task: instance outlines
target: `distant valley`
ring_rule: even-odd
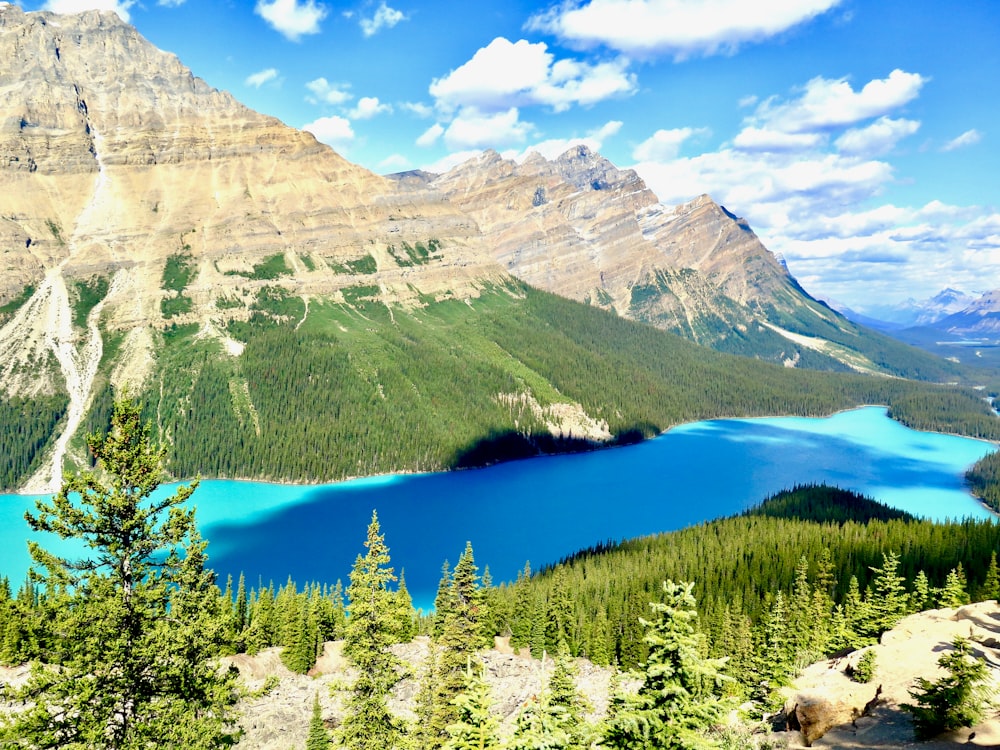
[[[975,295],[946,288],[928,300],[912,300],[890,307],[872,307],[862,314],[831,301],[829,305],[857,323],[878,329],[899,340],[955,362],[977,367],[992,368],[1000,367],[1000,288]]]

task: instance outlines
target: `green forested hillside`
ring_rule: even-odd
[[[976,390],[888,378],[790,368],[709,350],[667,333],[518,284],[488,290],[474,300],[427,301],[421,309],[390,308],[379,302],[377,286],[345,289],[342,302],[311,298],[309,305],[278,287],[266,287],[251,305],[249,320],[229,323],[227,334],[246,345],[239,357],[227,353],[219,339],[201,336],[198,325],[172,325],[161,334],[157,371],[139,395],[169,452],[168,468],[177,478],[195,475],[317,481],[395,471],[446,469],[550,452],[594,448],[577,430],[558,440],[547,431],[543,409],[556,403],[579,403],[589,419],[606,422],[614,443],[636,441],[681,422],[713,417],[791,414],[820,415],[862,404],[887,404],[894,418],[912,427],[1000,439],[1000,424]],[[65,397],[32,401],[1,401],[0,439],[12,447],[0,452],[0,486],[13,489],[28,477],[65,407]],[[106,423],[111,391],[102,387],[86,429],[99,429]],[[99,380],[106,383],[113,361],[106,355]]]
[[[578,437],[554,440],[527,403],[503,395],[528,394],[543,408],[557,402],[578,402],[591,418],[606,421],[616,442],[635,441],[681,422],[710,417],[785,414],[819,415],[862,404],[889,404],[893,416],[910,426],[1000,438],[1000,423],[974,391],[891,379],[790,369],[707,350],[669,334],[523,286],[489,291],[477,300],[437,302],[417,310],[391,309],[373,300],[376,289],[357,288],[345,304],[311,301],[307,315],[298,298],[273,298],[255,311],[249,322],[231,325],[230,334],[247,344],[240,358],[227,356],[211,341],[195,339],[195,331],[178,327],[165,337],[159,374],[145,395],[148,416],[157,419],[161,434],[172,446],[170,468],[175,475],[266,477],[277,479],[324,480],[389,471],[443,469],[541,453],[594,447]]]
[[[701,622],[716,655],[732,655],[734,633],[761,634],[772,616],[779,591],[787,608],[795,595],[799,570],[805,563],[808,586],[830,600],[825,614],[831,628],[854,629],[848,638],[843,631],[829,642],[839,647],[858,644],[875,634],[873,626],[860,624],[869,614],[862,609],[879,598],[872,592],[866,597],[888,555],[898,555],[896,571],[907,600],[907,612],[938,604],[953,570],[961,569],[966,596],[993,598],[997,593],[996,568],[990,576],[991,558],[1000,546],[1000,526],[990,520],[941,523],[919,520],[849,492],[830,487],[805,487],[782,493],[745,514],[672,532],[587,549],[535,576],[522,575],[514,585],[501,587],[502,611],[515,642],[552,650],[543,627],[555,608],[569,605],[568,632],[574,652],[616,658],[624,667],[639,664],[645,656],[639,637],[638,618],[646,615],[648,602],[656,599],[663,579],[694,581]],[[927,580],[918,585],[921,571]]]

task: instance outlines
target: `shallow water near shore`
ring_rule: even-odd
[[[714,420],[681,425],[652,440],[624,448],[511,462],[480,470],[387,476],[314,486],[206,479],[193,495],[201,532],[209,541],[209,562],[224,584],[227,575],[246,574],[248,586],[272,580],[280,586],[290,575],[299,585],[311,581],[346,583],[355,557],[364,553],[365,532],[373,509],[377,511],[396,573],[405,568],[406,582],[418,608],[432,604],[444,559],[454,564],[469,539],[481,572],[487,564],[495,581],[512,580],[529,559],[534,569],[596,543],[675,529],[740,512],[780,490],[804,483],[827,483],[863,493],[892,506],[932,519],[991,516],[964,486],[964,470],[997,447],[984,441],[910,430],[889,419],[883,407],[864,407],[825,418],[786,418]],[[23,511],[33,508],[33,497],[0,494],[0,569],[17,589],[29,564]],[[53,546],[46,535],[36,535],[45,546]]]

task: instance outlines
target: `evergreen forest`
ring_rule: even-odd
[[[166,741],[187,747],[227,747],[238,741],[238,688],[233,675],[210,667],[219,656],[280,646],[281,659],[292,672],[307,673],[329,640],[342,640],[344,657],[359,671],[348,687],[340,726],[330,734],[315,702],[307,747],[388,748],[687,748],[758,747],[754,724],[780,708],[779,689],[813,660],[865,647],[909,613],[1000,597],[1000,527],[991,520],[931,523],[833,486],[803,486],[780,493],[744,513],[669,533],[592,547],[534,573],[527,564],[516,581],[496,584],[478,567],[469,541],[452,569],[445,562],[433,613],[415,612],[402,575],[397,576],[375,512],[346,586],[342,582],[226,583],[220,588],[194,525],[196,481],[166,499],[151,501],[152,492],[164,478],[165,450],[155,443],[137,405],[129,401],[113,402],[108,433],[87,438],[96,466],[68,478],[59,493],[26,515],[30,527],[81,540],[93,554],[77,559],[60,558],[32,543],[33,570],[17,590],[0,578],[0,663],[33,665],[27,684],[3,690],[12,707],[28,702],[33,708],[0,717],[3,747],[133,748]],[[520,706],[514,728],[502,737],[478,654],[499,635],[513,646],[554,664],[546,689]],[[429,639],[429,656],[422,667],[414,705],[417,721],[407,721],[389,709],[388,697],[406,670],[391,648],[421,635]],[[573,682],[577,655],[599,665],[614,665],[611,705],[601,721],[584,720],[584,703]],[[917,730],[928,737],[940,729],[933,707],[940,685],[925,679],[914,710]],[[945,662],[970,680],[981,674],[958,652]],[[737,733],[721,719],[738,705],[746,721]]]
[[[605,311],[513,283],[506,287],[486,289],[477,300],[427,300],[418,308],[389,307],[379,301],[377,286],[345,289],[342,302],[311,300],[309,306],[279,287],[265,287],[250,306],[248,319],[231,321],[226,334],[244,345],[241,356],[227,354],[218,338],[200,336],[198,326],[172,323],[163,331],[157,370],[139,397],[159,439],[167,446],[167,471],[175,478],[198,476],[316,482],[398,471],[444,470],[554,452],[586,450],[645,439],[681,422],[708,418],[794,414],[812,417],[863,404],[887,404],[891,416],[908,426],[989,439],[1000,439],[1000,426],[980,391],[967,386],[785,367],[756,359],[720,353]],[[37,466],[66,407],[65,395],[0,401],[0,476],[1,487],[15,489]],[[598,441],[578,428],[555,438],[546,426],[548,406],[578,403],[589,418],[606,427],[611,440]],[[120,338],[110,334],[86,429],[105,428],[113,395],[108,376]]]

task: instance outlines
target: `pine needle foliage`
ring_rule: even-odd
[[[314,700],[305,750],[327,750],[331,745],[330,738],[322,718],[321,709],[318,693],[315,693]]]
[[[445,750],[484,750],[501,747],[498,733],[499,721],[491,711],[492,700],[489,687],[482,674],[475,671],[471,659],[465,674],[465,688],[454,698],[453,702],[457,710],[457,721],[446,728],[450,739],[444,745]]]
[[[990,694],[986,687],[987,667],[984,661],[974,655],[967,639],[956,636],[952,643],[952,650],[942,655],[937,664],[947,672],[944,676],[934,682],[920,676],[909,693],[916,703],[901,705],[912,715],[916,736],[922,740],[931,738],[943,732],[960,728],[973,726],[983,718]]]
[[[403,745],[405,738],[403,723],[388,710],[387,694],[399,680],[398,660],[388,649],[395,641],[398,629],[394,611],[394,593],[387,587],[395,578],[390,562],[389,550],[380,531],[377,514],[373,512],[365,543],[366,554],[357,558],[351,573],[348,590],[349,610],[343,653],[360,672],[353,687],[340,733],[341,743],[352,750],[391,750]]]
[[[221,748],[235,743],[233,705],[237,696],[232,675],[219,673],[209,660],[220,652],[223,638],[220,596],[212,571],[206,568],[205,546],[195,529],[194,510],[184,506],[198,482],[178,488],[173,495],[154,494],[162,480],[163,449],[151,443],[149,427],[141,422],[139,406],[124,398],[114,404],[110,432],[88,436],[88,444],[102,473],[87,471],[69,477],[51,501],[40,500],[26,519],[33,529],[80,541],[85,551],[79,559],[60,557],[31,542],[32,578],[51,592],[61,592],[52,630],[62,636],[57,665],[34,664],[28,683],[8,697],[29,703],[30,709],[7,718],[0,732],[0,744],[6,748],[58,747],[117,750],[152,747]]]
[[[694,750],[718,746],[705,732],[719,721],[725,705],[715,690],[725,679],[721,672],[725,660],[704,658],[703,637],[696,628],[696,601],[692,593],[693,583],[677,583],[668,580],[663,583],[662,601],[650,603],[655,619],[642,621],[647,630],[645,640],[649,647],[643,682],[637,694],[629,698],[606,728],[605,741],[606,747],[624,750]]]

